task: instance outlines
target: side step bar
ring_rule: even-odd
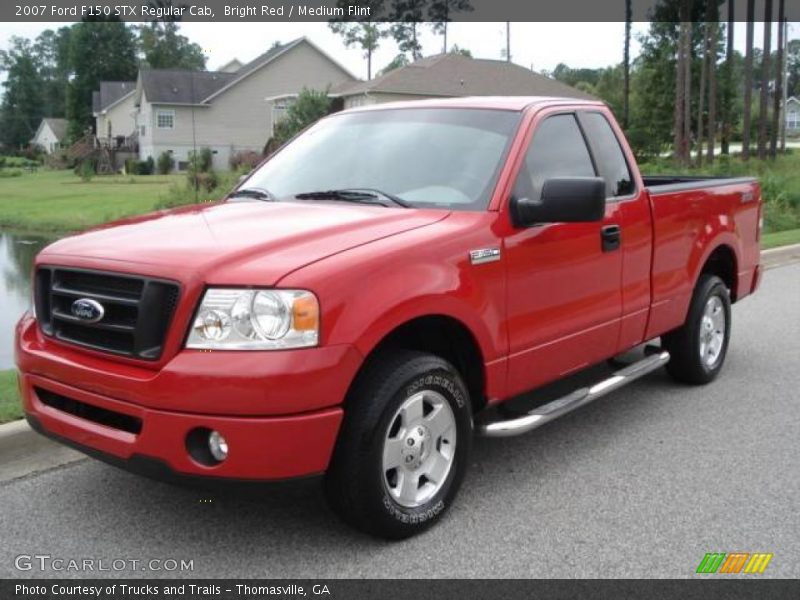
[[[478,424],[476,429],[478,434],[488,437],[509,437],[519,435],[537,428],[593,401],[665,365],[670,359],[669,353],[661,350],[659,353],[648,356],[618,371],[612,376],[588,388],[581,388],[567,395],[541,406],[522,416],[502,421],[494,421]]]

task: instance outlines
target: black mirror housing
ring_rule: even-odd
[[[604,179],[596,177],[558,177],[546,180],[543,185],[540,199],[520,198],[512,197],[510,208],[514,225],[520,227],[528,227],[538,223],[575,222],[594,222],[603,220],[605,212],[606,184]]]

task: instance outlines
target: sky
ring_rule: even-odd
[[[622,62],[624,23],[519,23],[511,23],[511,59],[519,65],[539,71],[551,71],[561,62],[573,67],[599,68]],[[181,25],[182,33],[201,46],[206,54],[208,68],[214,70],[234,58],[247,62],[268,49],[274,41],[286,42],[301,36],[307,36],[359,78],[366,78],[366,62],[360,50],[345,48],[340,37],[332,33],[325,23],[284,22],[280,23],[185,23]],[[469,49],[476,58],[501,59],[506,39],[506,24],[502,22],[487,23],[450,23],[447,44]],[[13,36],[34,37],[46,29],[61,27],[63,23],[4,23],[0,31],[0,49],[7,48]],[[394,41],[385,39],[373,59],[373,70],[377,71],[388,63],[398,52]],[[422,43],[425,56],[441,52],[442,38],[423,25]],[[648,23],[633,23],[632,57],[640,52],[636,36],[647,32]],[[737,23],[735,33],[736,48],[744,51],[745,23]],[[756,23],[755,46],[761,45],[763,25]],[[800,22],[790,25],[790,39],[800,36]]]

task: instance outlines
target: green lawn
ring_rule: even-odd
[[[0,371],[0,423],[9,422],[23,417],[20,402],[16,377],[16,369]]]
[[[71,171],[40,170],[34,173],[24,172],[21,176],[0,178],[0,227],[46,232],[64,232],[75,231],[126,216],[145,213],[154,210],[174,184],[184,184],[185,175],[120,176],[96,176],[90,181],[84,182]]]
[[[762,236],[762,248],[766,249],[800,243],[800,229],[791,229],[793,230],[779,231],[780,232],[767,233]]]

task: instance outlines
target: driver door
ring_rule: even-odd
[[[622,257],[619,244],[603,244],[603,237],[620,225],[621,213],[618,202],[607,201],[604,220],[600,222],[574,223],[550,223],[515,229],[505,239],[505,252],[507,259],[509,358],[508,391],[511,396],[523,392],[605,359],[615,353],[620,332]],[[568,176],[597,177],[598,172],[575,112],[558,112],[533,120],[533,134],[516,180],[513,194],[536,198],[547,178]]]

